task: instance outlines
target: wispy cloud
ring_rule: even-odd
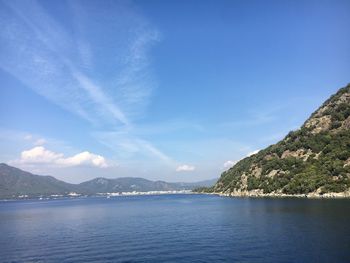
[[[41,146],[39,145],[43,145],[47,143],[46,139],[42,138],[37,139],[34,143],[34,145]]]
[[[99,13],[95,11],[93,22],[86,20],[79,25],[81,35],[76,35],[66,31],[59,22],[50,17],[45,9],[36,1],[5,1],[1,3],[0,20],[2,27],[0,38],[2,51],[0,57],[0,67],[14,76],[32,89],[58,105],[92,122],[98,122],[102,119],[113,124],[118,122],[124,125],[129,125],[128,115],[132,116],[149,98],[153,83],[148,52],[153,43],[159,40],[159,34],[145,19],[129,6],[119,2],[115,3],[121,12],[120,16],[110,12]],[[95,37],[102,33],[96,31],[102,27],[95,27],[94,22],[108,20],[108,24],[104,24],[104,28],[115,30],[113,35],[96,40]],[[89,13],[85,4],[81,4],[75,16],[76,21],[83,20],[84,13]],[[94,74],[90,69],[97,67],[105,67],[99,71],[101,75]],[[91,31],[88,36],[83,30]],[[105,59],[102,66],[100,59]]]
[[[142,157],[154,157],[163,161],[169,164],[174,163],[174,160],[169,156],[160,150],[154,145],[150,141],[144,140],[137,136],[133,136],[131,131],[121,131],[119,132],[101,132],[93,134],[96,139],[117,154],[119,158],[127,158],[131,156],[136,156],[138,155]]]
[[[30,134],[26,134],[23,139],[28,140],[32,140],[33,136]]]
[[[2,28],[0,35],[0,44],[2,51],[0,55],[0,68],[9,73],[39,94],[54,103],[93,124],[104,129],[129,131],[135,129],[133,122],[134,118],[145,111],[156,83],[152,70],[149,53],[151,47],[160,40],[160,32],[152,25],[128,2],[115,1],[110,3],[114,8],[99,10],[101,6],[98,2],[92,1],[86,2],[78,1],[70,2],[67,6],[74,15],[69,26],[72,30],[68,31],[58,19],[50,16],[48,11],[37,1],[15,1],[0,1],[0,21]],[[169,157],[151,143],[134,133],[129,135],[127,131],[119,145],[128,145],[126,148],[147,152],[165,161],[170,161]],[[104,141],[104,145],[110,142]]]
[[[76,80],[77,80],[81,87],[81,88],[85,90],[89,96],[91,100],[95,105],[102,106],[102,108],[99,108],[99,112],[102,109],[104,115],[109,113],[114,119],[119,121],[123,124],[127,125],[130,123],[129,122],[125,115],[119,107],[108,97],[106,95],[100,87],[96,85],[86,76],[78,71],[72,70],[72,74]]]
[[[143,149],[144,149],[153,155],[161,159],[166,162],[170,162],[172,161],[171,157],[168,156],[153,145],[149,142],[144,140],[138,139],[136,139],[137,144]]]

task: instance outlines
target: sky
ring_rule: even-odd
[[[263,1],[160,0],[114,1],[101,0],[71,1],[13,1],[0,1],[0,161],[37,174],[50,175],[68,182],[77,183],[97,177],[115,178],[129,176],[157,180],[190,182],[216,178],[239,160],[282,139],[289,131],[295,130],[331,95],[350,82],[350,1],[331,0]]]

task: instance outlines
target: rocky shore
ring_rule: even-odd
[[[336,193],[331,192],[327,193],[322,193],[319,191],[314,192],[306,194],[294,194],[274,193],[276,192],[269,193],[265,193],[264,194],[262,190],[242,191],[238,190],[239,191],[227,192],[222,192],[204,193],[206,194],[210,194],[222,196],[233,197],[254,197],[263,198],[267,197],[276,198],[288,198],[292,197],[299,198],[313,198],[317,199],[328,198],[332,199],[343,198],[350,198],[350,189],[346,190],[348,191]]]

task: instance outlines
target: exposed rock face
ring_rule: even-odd
[[[279,172],[279,170],[271,170],[266,176],[266,177],[271,178],[275,177]]]
[[[350,115],[343,123],[341,127],[341,129],[347,130],[345,129],[350,129]]]
[[[286,194],[280,191],[276,192],[266,193],[263,192],[263,190],[257,189],[251,190],[249,191],[235,190],[231,192],[228,191],[224,193],[214,193],[222,196],[239,197],[277,197],[281,198],[286,197],[290,197],[311,198],[350,198],[350,191],[338,192],[330,192],[326,193],[322,192],[321,188],[320,188],[316,190],[316,191],[305,194]]]
[[[344,167],[349,166],[350,166],[350,158],[349,158],[345,161],[344,166]]]
[[[257,166],[253,166],[252,170],[251,168],[251,173],[254,177],[259,178],[260,178],[262,172],[262,168]]]
[[[350,84],[346,87],[341,89],[331,97],[316,111],[311,116],[299,130],[291,132],[281,141],[276,144],[272,145],[256,154],[239,161],[235,166],[222,173],[221,177],[215,186],[207,191],[238,196],[285,195],[327,195],[327,193],[349,193],[350,185]],[[334,194],[337,196],[342,194]]]
[[[331,117],[328,115],[324,115],[326,116],[316,117],[315,117],[306,122],[305,125],[306,128],[311,128],[311,131],[309,131],[313,134],[319,133],[323,131],[325,131],[329,129],[331,124]]]
[[[281,157],[281,159],[285,159],[291,157],[302,159],[305,161],[307,160],[312,153],[313,152],[309,149],[307,150],[303,149],[299,149],[296,151],[292,151],[288,150],[284,151]]]

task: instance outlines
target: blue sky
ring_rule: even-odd
[[[40,174],[50,174],[65,181],[78,182],[100,176],[109,177],[134,176],[171,181],[194,181],[215,178],[238,160],[281,139],[288,131],[297,129],[320,104],[338,89],[349,83],[350,69],[350,1],[162,1],[158,0],[136,1],[0,1],[0,21],[2,28],[0,35],[0,161]]]

